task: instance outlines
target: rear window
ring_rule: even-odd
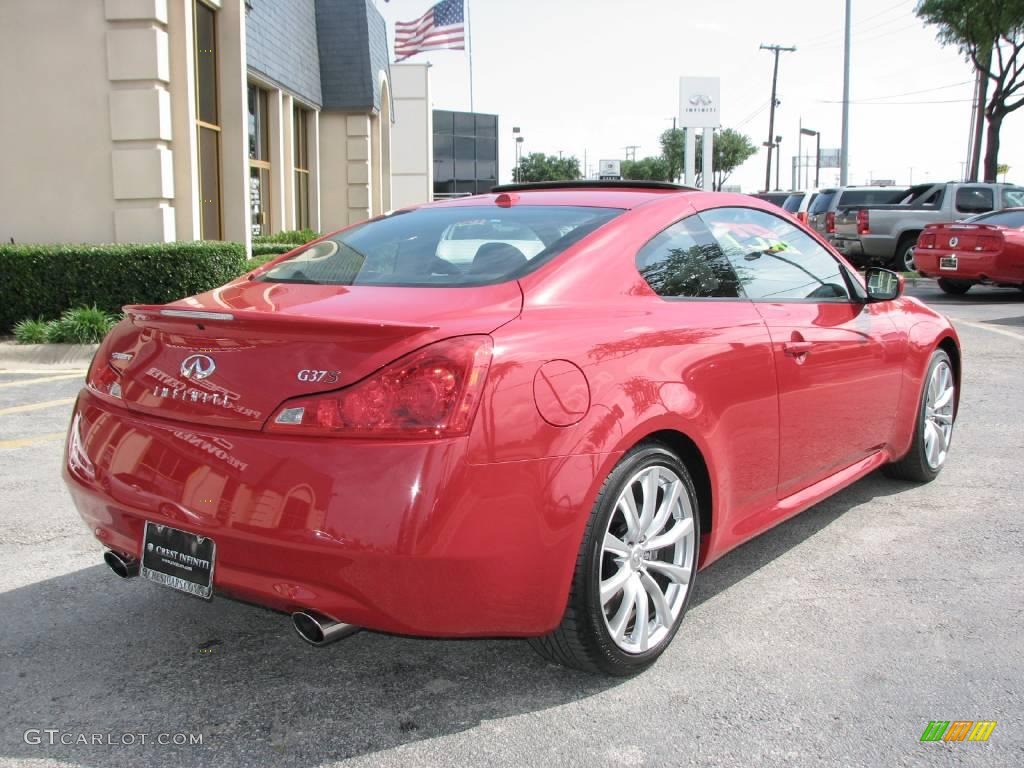
[[[966,222],[1001,226],[1009,228],[1024,228],[1024,210],[1018,210],[1016,211],[1005,211],[985,214],[969,218]]]
[[[470,286],[500,282],[525,275],[622,213],[620,209],[560,206],[461,206],[420,209],[399,213],[350,229],[308,246],[254,279],[258,281],[323,285]]]
[[[791,213],[795,213],[799,211],[802,202],[804,198],[804,193],[799,193],[797,194],[792,194],[787,197],[782,207],[787,211]]]
[[[836,195],[836,190],[827,190],[819,193],[814,200],[808,209],[810,214],[820,214],[828,211],[831,204]]]
[[[856,189],[844,190],[840,197],[839,205],[860,206],[866,206],[892,204],[896,204],[908,194],[907,188],[887,188],[885,189]]]

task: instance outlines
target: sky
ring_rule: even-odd
[[[658,138],[678,113],[679,76],[720,76],[723,125],[746,133],[760,150],[727,180],[750,192],[764,188],[771,83],[773,56],[759,45],[797,46],[796,53],[781,53],[775,133],[782,137],[782,188],[790,187],[800,125],[822,132],[822,149],[841,146],[844,0],[715,0],[711,2],[641,0],[468,0],[475,111],[499,114],[501,178],[508,181],[514,164],[513,126],[521,127],[524,152],[573,155],[594,171],[600,159],[624,159],[628,145],[637,145],[636,158],[660,153]],[[925,27],[913,14],[915,0],[853,0],[850,130],[850,184],[889,179],[901,184],[960,179],[968,147],[974,73],[955,47],[942,48],[932,27]],[[431,63],[431,93],[434,109],[470,110],[468,51],[438,51],[415,55],[406,61]],[[1003,122],[1000,162],[1010,165],[1008,180],[1024,179],[1024,112],[1023,108]],[[414,21],[433,4],[432,0],[374,0],[386,19],[392,46],[395,21]],[[821,186],[838,183],[838,170],[821,170]],[[805,138],[804,150],[813,169],[813,137]]]

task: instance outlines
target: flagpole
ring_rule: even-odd
[[[470,18],[470,4],[469,0],[464,0],[465,4],[466,24],[468,41],[469,76],[470,96],[470,112],[475,112],[474,101],[473,66],[472,45],[472,35],[473,29]]]

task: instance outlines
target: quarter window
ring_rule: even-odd
[[[849,300],[849,290],[840,263],[812,238],[786,220],[758,210],[743,208],[720,208],[701,212],[700,217],[711,233],[735,272],[741,289],[750,299],[764,301],[799,300],[822,301]]]
[[[732,267],[697,216],[692,216],[669,227],[657,235],[639,251],[636,261],[639,272],[658,295],[667,298],[738,298],[741,294],[736,274]]]

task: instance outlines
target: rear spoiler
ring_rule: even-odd
[[[226,332],[232,335],[244,332],[260,332],[264,336],[297,336],[319,335],[366,339],[404,338],[435,330],[437,326],[420,324],[386,323],[375,320],[351,318],[338,318],[245,310],[193,309],[181,306],[136,304],[123,306],[123,311],[133,324],[168,331],[184,332],[189,325],[195,330],[217,333]]]

